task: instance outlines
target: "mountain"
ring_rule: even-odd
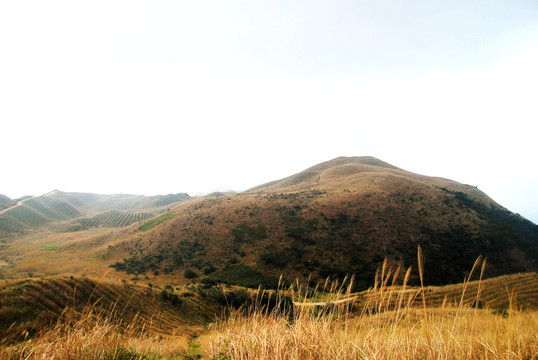
[[[57,191],[53,191],[40,196],[26,197],[12,201],[8,197],[2,204],[9,204],[0,213],[0,238],[23,233],[44,226],[53,227],[56,232],[78,231],[94,227],[119,227],[150,218],[183,201],[190,199],[188,194],[174,194],[154,196],[144,196],[123,194],[103,195],[84,193],[73,193]]]
[[[122,240],[109,247],[107,257],[124,259],[111,265],[118,270],[131,273],[182,278],[186,281],[206,276],[208,281],[249,282],[248,278],[264,278],[269,285],[280,273],[289,279],[308,279],[314,282],[330,277],[343,279],[347,275],[355,275],[357,289],[366,288],[385,257],[390,263],[416,267],[417,246],[421,246],[425,259],[425,281],[430,285],[461,282],[479,255],[487,257],[486,277],[538,270],[538,226],[516,214],[511,213],[475,187],[442,178],[425,176],[409,172],[372,157],[341,157],[314,166],[294,175],[252,188],[240,194],[199,199],[180,204],[172,210],[173,215],[150,229],[126,232]]]

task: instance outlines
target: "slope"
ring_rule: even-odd
[[[357,289],[364,289],[385,257],[392,263],[401,263],[406,266],[415,265],[417,245],[422,247],[426,260],[425,269],[427,285],[437,285],[460,282],[478,255],[488,257],[487,277],[538,269],[538,226],[519,216],[509,212],[475,187],[442,178],[429,177],[408,172],[371,157],[342,157],[312,167],[298,174],[256,187],[238,195],[194,200],[172,209],[176,216],[148,231],[125,234],[124,241],[109,248],[109,256],[125,258],[113,265],[116,269],[132,273],[183,277],[188,273],[191,278],[226,268],[235,263],[242,263],[267,276],[284,275],[289,278],[320,280],[328,276],[340,278],[353,273],[357,278]]]
[[[16,204],[16,202],[8,197],[2,194],[0,194],[0,212],[11,207]]]
[[[169,207],[189,199],[188,194],[174,194],[155,196],[143,196],[122,194],[108,195],[103,195],[83,193],[70,193],[58,191],[54,191],[44,195],[26,198],[3,210],[0,214],[0,237],[7,237],[11,235],[22,234],[30,230],[49,225],[54,224],[57,231],[76,231],[94,227],[122,227],[155,215],[164,211]]]
[[[136,321],[141,328],[161,334],[170,334],[187,333],[200,330],[204,323],[213,320],[220,306],[209,299],[204,300],[192,293],[176,291],[170,287],[163,289],[133,284],[107,281],[93,278],[72,277],[53,277],[4,281],[0,281],[0,336],[6,341],[7,339],[16,340],[24,336],[25,331],[31,335],[49,326],[54,325],[55,321],[66,315],[65,309],[69,309],[69,313],[76,316],[89,311],[123,324],[129,325]]]

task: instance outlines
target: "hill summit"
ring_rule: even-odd
[[[374,176],[388,177],[387,176],[406,178],[427,183],[433,183],[443,185],[454,185],[458,183],[444,179],[429,177],[416,174],[404,170],[371,156],[364,156],[362,157],[339,157],[313,166],[301,172],[279,180],[260,185],[245,191],[245,193],[260,192],[296,191],[300,190],[318,188],[333,188],[341,186],[347,186],[358,181],[362,178]]]

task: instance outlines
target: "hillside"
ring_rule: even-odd
[[[0,205],[1,205],[5,204],[11,201],[12,200],[8,197],[2,194],[0,194]]]
[[[282,289],[279,295],[246,291],[242,289],[193,285],[181,288],[168,285],[163,288],[82,277],[54,277],[0,281],[0,359],[24,358],[125,359],[146,358],[175,359],[257,358],[262,350],[265,358],[282,358],[291,351],[303,358],[311,357],[313,348],[319,358],[335,358],[335,345],[338,350],[336,358],[357,358],[368,349],[361,340],[367,339],[370,350],[374,339],[378,351],[384,351],[397,341],[396,352],[418,354],[408,359],[427,358],[435,350],[436,358],[459,352],[454,358],[499,358],[498,353],[510,353],[510,358],[531,359],[537,353],[536,342],[538,277],[536,273],[509,275],[483,281],[477,280],[448,286],[420,288],[403,287],[400,276],[391,284],[392,271],[384,272],[376,287],[356,294],[330,286],[312,291],[304,288]],[[356,352],[356,344],[362,344],[363,350]],[[384,358],[402,358],[393,354]],[[485,356],[468,355],[485,352]],[[317,315],[311,316],[314,308]]]
[[[8,197],[2,194],[0,194],[0,211],[2,211],[16,204],[16,202]]]
[[[297,174],[285,178],[260,185],[245,191],[245,193],[262,192],[295,191],[309,189],[313,187],[318,187],[324,184],[334,187],[338,183],[334,183],[337,177],[345,178],[349,175],[361,172],[405,174],[407,177],[413,174],[403,171],[394,166],[373,157],[366,156],[364,157],[341,157],[315,165]]]
[[[241,194],[193,200],[178,206],[171,211],[176,215],[146,231],[130,232],[108,249],[107,257],[124,259],[113,264],[116,269],[131,274],[145,274],[158,277],[201,278],[213,272],[223,270],[235,264],[242,264],[267,277],[283,275],[289,279],[311,277],[312,283],[328,276],[339,279],[351,273],[357,277],[356,290],[367,288],[377,268],[386,257],[390,263],[401,263],[405,266],[415,266],[417,245],[421,245],[425,256],[425,281],[429,286],[460,282],[480,254],[488,258],[486,277],[538,270],[538,226],[502,207],[477,188],[446,179],[411,173],[371,157],[341,157],[312,167],[292,176],[253,188]]]
[[[123,282],[113,282],[84,277],[50,277],[39,279],[29,279],[0,281],[0,337],[7,340],[19,340],[26,330],[31,336],[36,332],[54,324],[59,319],[66,316],[65,309],[69,309],[71,315],[79,316],[90,310],[94,313],[111,319],[126,326],[135,322],[141,327],[161,335],[187,334],[201,329],[203,324],[213,320],[218,313],[220,304],[209,298],[202,300],[199,295],[185,291],[179,292],[171,287],[161,289],[146,285],[142,286]]]
[[[54,229],[59,232],[72,232],[97,227],[122,227],[154,216],[177,204],[190,198],[187,194],[174,194],[155,196],[143,196],[123,194],[103,195],[84,193],[70,193],[58,191],[54,191],[43,195],[32,197],[27,197],[13,201],[6,200],[3,204],[8,204],[0,213],[0,239],[13,235],[23,234],[30,230],[46,226],[54,225]]]

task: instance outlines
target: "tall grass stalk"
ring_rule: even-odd
[[[1,342],[0,359],[166,359],[197,358],[202,350],[208,359],[427,359],[538,359],[538,312],[518,310],[514,289],[506,288],[509,304],[507,311],[493,311],[480,301],[487,293],[482,282],[486,261],[481,258],[477,259],[457,294],[457,301],[447,301],[447,296],[435,308],[430,289],[424,286],[422,253],[419,248],[418,257],[420,288],[409,287],[412,269],[391,268],[386,260],[376,274],[373,287],[366,292],[352,293],[354,278],[347,278],[340,282],[327,280],[313,288],[296,283],[289,288],[283,288],[283,279],[279,279],[279,289],[268,296],[259,288],[256,300],[250,308],[236,310],[228,309],[227,316],[199,336],[196,350],[186,337],[168,336],[154,332],[163,321],[157,313],[151,319],[136,317],[127,324],[122,322],[127,305],[122,309],[114,303],[106,309],[98,310],[99,298],[91,306],[89,298],[84,311],[65,310],[55,326],[21,342]],[[471,276],[481,268],[478,283],[471,284]]]
[[[402,268],[390,269],[385,261],[378,273],[373,287],[362,297],[351,292],[353,281],[348,282],[347,288],[342,288],[342,284],[331,284],[327,281],[315,291],[323,292],[326,288],[334,293],[323,302],[310,300],[302,293],[293,289],[279,291],[294,296],[294,310],[285,314],[268,311],[236,311],[200,339],[209,358],[225,356],[234,359],[538,359],[538,312],[520,312],[513,301],[506,317],[479,306],[485,262],[478,258],[464,284],[459,304],[451,305],[444,301],[441,307],[431,308],[427,307],[427,294],[423,281],[423,258],[419,249],[419,273],[421,286],[418,290],[407,287],[411,272],[409,268],[401,280]],[[471,306],[463,301],[472,275],[481,265],[480,278],[475,300]],[[313,293],[313,299],[323,298],[323,293]],[[420,306],[413,306],[420,294]]]
[[[29,359],[73,359],[145,359],[152,356],[170,356],[185,352],[187,348],[187,339],[178,336],[174,337],[164,337],[145,330],[144,325],[136,319],[129,324],[122,324],[118,317],[114,315],[114,308],[109,309],[108,313],[94,311],[94,306],[88,304],[82,314],[78,314],[69,309],[64,310],[55,326],[21,343],[0,347],[0,360]]]

